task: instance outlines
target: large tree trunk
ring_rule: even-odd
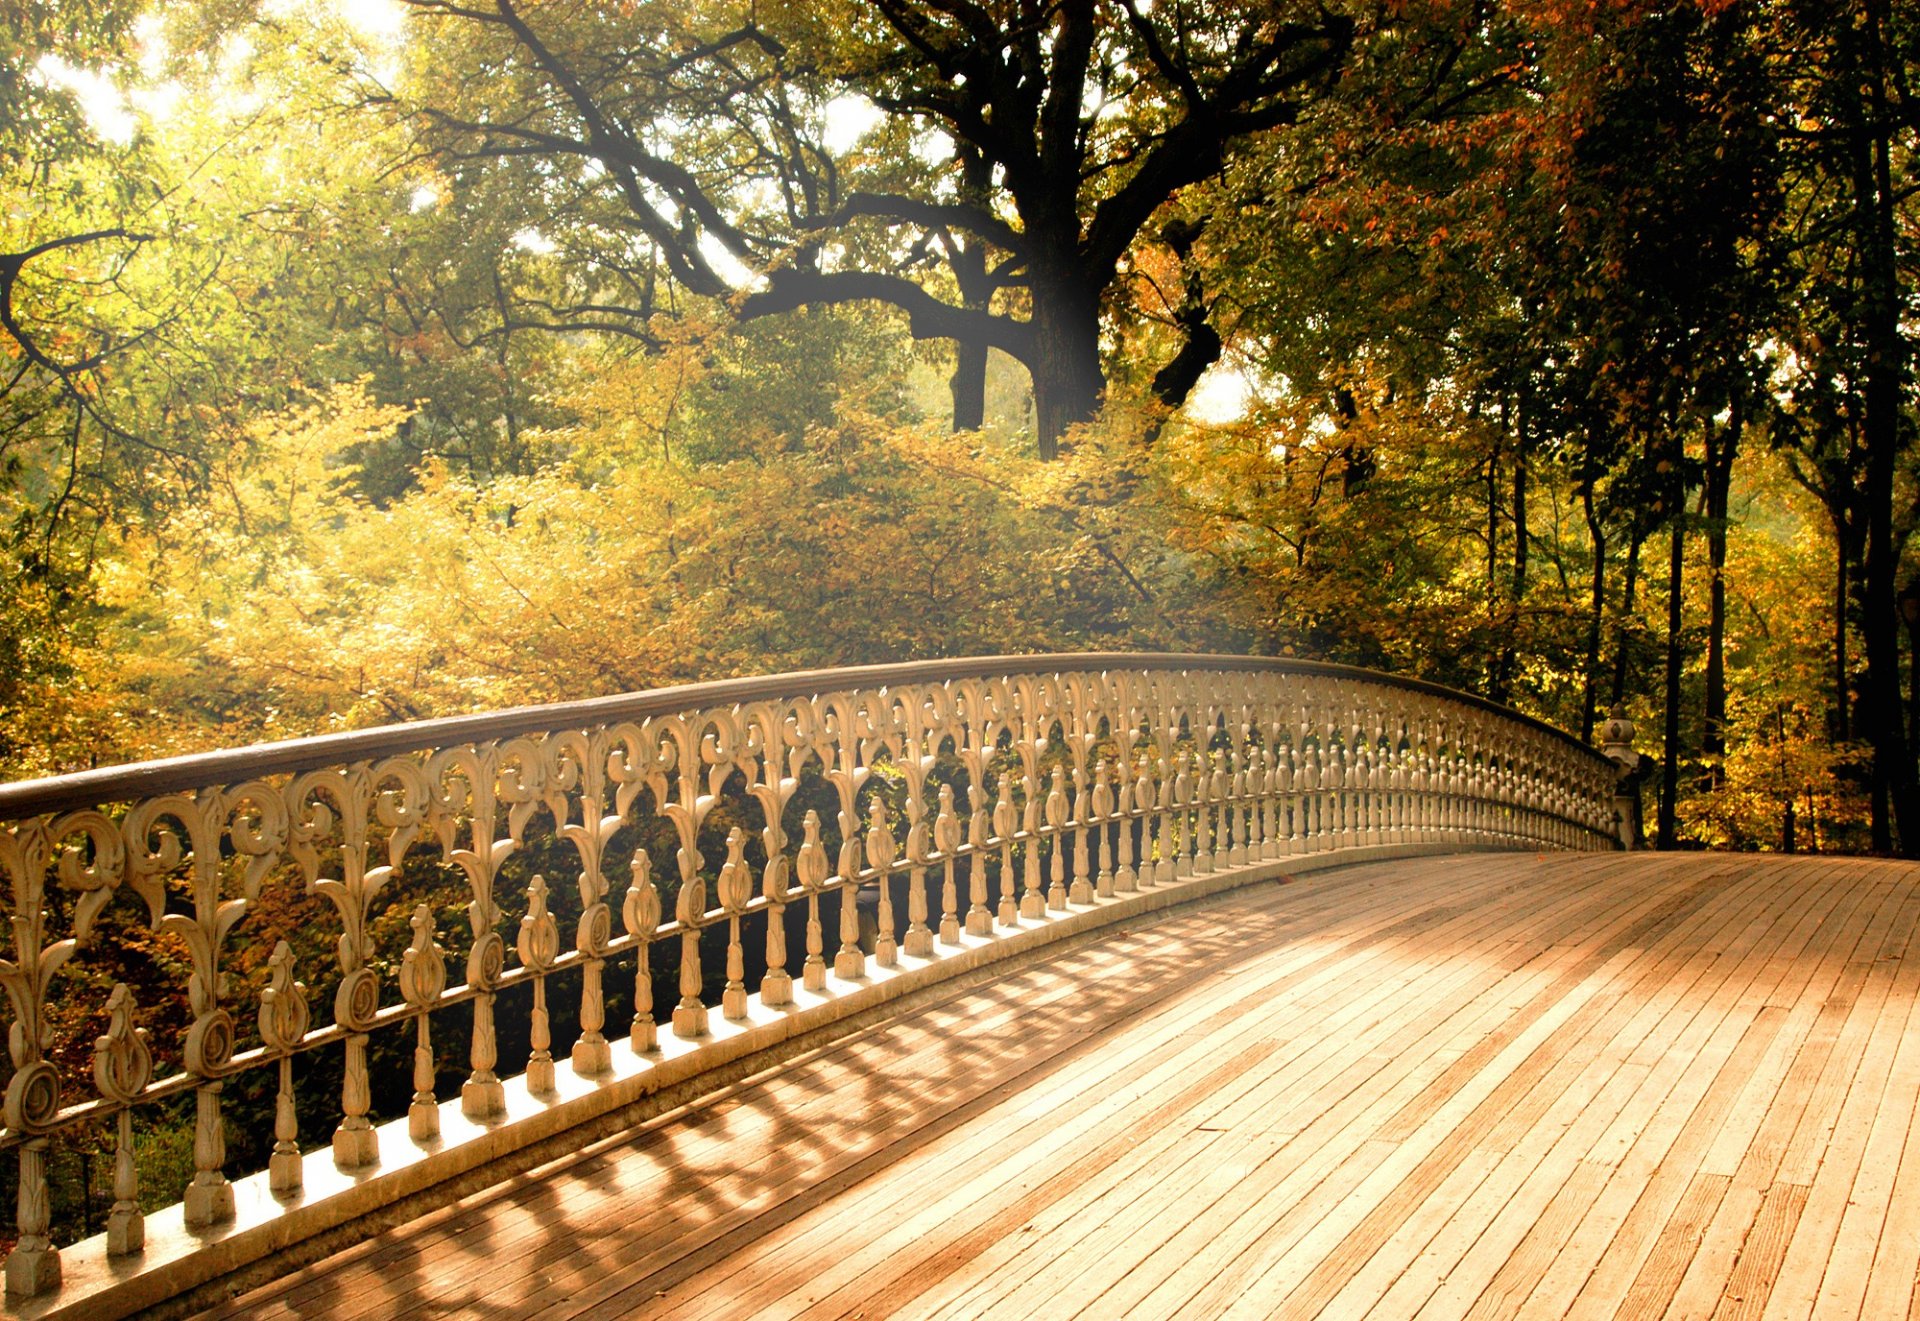
[[[1050,461],[1058,456],[1060,439],[1070,426],[1093,419],[1098,410],[1106,384],[1099,360],[1099,328],[1097,295],[1065,284],[1043,284],[1036,280],[1034,296],[1032,357],[1028,364],[1033,385],[1039,457]]]
[[[977,431],[985,425],[985,403],[989,345],[985,338],[958,337],[955,341],[955,369],[950,382],[953,431]],[[989,310],[995,285],[988,268],[987,246],[980,239],[951,236],[944,243],[964,308],[986,314]],[[957,149],[956,159],[961,171],[960,197],[965,204],[990,210],[992,167],[978,150],[964,144]]]

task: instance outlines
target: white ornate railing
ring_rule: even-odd
[[[5,1264],[9,1312],[117,1317],[489,1164],[915,986],[1146,908],[1339,859],[1468,848],[1614,848],[1612,764],[1543,724],[1436,686],[1337,667],[1252,658],[1103,654],[945,661],[732,681],[284,743],[0,787],[0,852],[15,948],[0,970],[11,1014],[4,1136],[18,1160],[18,1240]],[[93,1133],[114,1173],[102,1234],[55,1246],[49,1145]],[[165,1193],[182,1201],[145,1216],[138,1147],[191,1128],[191,1165]],[[227,1148],[237,1132],[261,1155],[262,1172],[230,1181]],[[301,1112],[331,1112],[331,1145],[303,1154]],[[656,976],[678,985],[667,1022],[656,1024]],[[503,1036],[523,1072],[503,1080]]]

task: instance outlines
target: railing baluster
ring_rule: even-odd
[[[1092,829],[1090,800],[1086,772],[1077,762],[1072,770],[1071,829],[1073,843],[1072,878],[1068,893],[1068,902],[1087,906],[1092,903],[1095,892],[1093,883],[1089,844]]]
[[[763,829],[763,844],[768,858],[762,876],[762,893],[767,902],[766,967],[759,994],[762,1006],[777,1008],[793,1003],[792,978],[787,969],[788,954],[785,913],[790,893],[787,883],[789,864],[784,852],[784,833],[775,821]],[[817,937],[817,913],[814,933]]]
[[[631,1047],[637,1054],[658,1050],[658,1039],[650,955],[651,945],[663,914],[659,895],[652,881],[650,856],[643,849],[636,849],[630,864],[630,882],[622,903],[622,923],[627,933],[638,941],[634,996],[635,1008],[629,1035]]]
[[[16,1216],[17,1239],[5,1262],[5,1282],[7,1294],[29,1297],[52,1291],[62,1280],[60,1257],[50,1238],[51,1206],[44,1159],[49,1143],[45,1137],[31,1137],[19,1147]]]
[[[1248,862],[1249,816],[1252,805],[1247,749],[1245,743],[1236,743],[1230,750],[1231,763],[1228,775],[1228,819],[1231,830],[1227,861],[1229,867],[1239,868]]]
[[[748,1017],[748,993],[744,982],[745,966],[741,924],[745,910],[752,897],[752,875],[744,854],[746,836],[740,828],[734,827],[728,832],[727,855],[716,880],[716,898],[728,921],[728,937],[722,1005],[723,1016],[730,1021],[741,1021]]]
[[[1020,838],[1024,844],[1024,850],[1020,918],[1034,920],[1044,917],[1046,909],[1042,891],[1042,875],[1040,857],[1042,802],[1034,775],[1030,771],[1022,780],[1023,796]]]
[[[1273,762],[1268,745],[1264,743],[1254,746],[1250,772],[1250,791],[1253,797],[1252,826],[1256,837],[1249,852],[1249,860],[1272,860],[1278,853],[1275,816],[1277,804]]]
[[[1091,803],[1091,813],[1098,836],[1098,869],[1095,893],[1101,897],[1112,897],[1115,893],[1112,839],[1114,808],[1113,792],[1109,782],[1110,770],[1105,757],[1095,762]]]
[[[307,1033],[310,1013],[305,985],[295,980],[292,947],[284,939],[278,942],[269,962],[269,984],[263,991],[257,1020],[262,1042],[268,1051],[279,1054],[274,1126],[275,1142],[269,1161],[269,1186],[275,1194],[297,1194],[303,1182],[292,1071],[292,1054]]]
[[[133,1129],[133,1105],[152,1077],[152,1061],[149,1032],[136,1026],[134,996],[126,983],[116,983],[108,999],[109,1028],[94,1044],[94,1077],[102,1098],[120,1107],[116,1116],[113,1190],[115,1199],[108,1216],[107,1249],[109,1257],[130,1255],[141,1251],[145,1243],[144,1217],[140,1209]]]
[[[869,827],[866,837],[866,859],[878,885],[877,921],[879,929],[875,944],[874,960],[881,967],[897,967],[899,950],[895,930],[896,916],[892,900],[891,869],[898,856],[898,848],[893,835],[885,802],[877,794],[869,802]]]
[[[1116,840],[1115,891],[1122,893],[1136,893],[1140,887],[1140,876],[1135,867],[1134,833],[1136,828],[1137,782],[1134,778],[1128,748],[1118,748],[1114,767],[1116,772],[1115,809],[1118,814],[1115,827]]]
[[[998,919],[1001,926],[1011,928],[1018,925],[1020,911],[1015,895],[1015,877],[1012,852],[1014,839],[1018,829],[1018,816],[1009,795],[1009,776],[1003,771],[997,775],[996,798],[992,816],[994,834],[1000,850],[1000,895]]]
[[[918,774],[911,774],[909,779],[907,840],[905,854],[909,865],[908,880],[908,922],[903,948],[908,955],[928,958],[933,953],[933,936],[929,924],[928,869],[928,824],[925,819]]]
[[[528,912],[521,918],[515,950],[521,964],[532,973],[533,999],[530,1040],[531,1052],[525,1075],[529,1093],[548,1096],[556,1090],[549,1015],[546,994],[546,978],[559,952],[560,932],[548,904],[549,889],[543,876],[535,873],[528,885]]]
[[[681,1039],[696,1039],[708,1034],[708,1010],[702,1001],[703,977],[699,945],[701,931],[706,918],[706,894],[704,878],[700,875],[698,854],[684,843],[676,853],[682,880],[676,899],[676,920],[681,925],[679,984],[680,996],[672,1015],[672,1031]]]
[[[1047,908],[1055,912],[1065,911],[1067,904],[1066,873],[1068,802],[1064,788],[1062,767],[1055,765],[1051,771],[1045,803],[1046,824],[1050,829],[1050,884],[1046,893]]]
[[[806,957],[803,967],[802,984],[807,991],[820,992],[826,989],[826,966],[824,958],[824,941],[820,909],[820,897],[829,873],[829,862],[820,836],[821,824],[817,810],[808,809],[803,820],[803,840],[795,862],[796,878],[807,896]]]
[[[942,784],[939,789],[937,813],[934,826],[934,843],[941,856],[943,872],[940,940],[951,947],[959,944],[960,925],[955,869],[957,852],[962,839],[961,828],[955,809],[952,785]],[[978,900],[984,900],[984,882],[982,878]]]
[[[598,1078],[612,1071],[611,1048],[605,1037],[604,953],[611,938],[611,913],[604,900],[609,888],[603,869],[604,850],[623,823],[624,807],[606,813],[606,789],[610,750],[605,736],[566,731],[545,739],[544,799],[560,836],[573,844],[582,866],[575,879],[582,910],[574,931],[574,948],[582,957],[579,1033],[570,1051],[570,1066],[577,1077]],[[573,799],[578,801],[579,823],[571,821]]]
[[[494,879],[501,864],[517,847],[515,840],[496,838],[495,752],[490,748],[460,748],[439,753],[428,765],[428,778],[437,787],[434,798],[435,818],[447,858],[461,869],[472,897],[466,908],[473,937],[465,968],[466,984],[476,992],[469,1048],[469,1076],[462,1085],[461,1112],[469,1121],[484,1122],[505,1114],[504,1088],[494,1071],[498,1061],[494,1019],[495,988],[504,969],[506,943],[496,929],[501,915],[494,894]],[[450,775],[465,781],[470,813],[471,848],[453,848],[458,810],[444,783]]]
[[[428,904],[418,903],[409,921],[414,938],[403,956],[399,979],[402,999],[415,1010],[416,1042],[413,1054],[412,1080],[414,1091],[408,1111],[410,1137],[417,1142],[426,1142],[440,1136],[438,1104],[435,1093],[436,1071],[430,1033],[430,1010],[444,991],[446,978],[445,951],[437,944],[433,913]]]
[[[969,786],[970,811],[967,828],[967,841],[969,849],[969,905],[965,925],[968,934],[983,937],[991,935],[994,915],[988,908],[987,855],[991,842],[990,817],[984,801],[984,785],[977,780]],[[1003,909],[1010,916],[1014,911],[1011,904],[1003,902]]]
[[[1178,881],[1190,875],[1193,835],[1190,814],[1192,791],[1188,751],[1177,748],[1162,765],[1162,771],[1166,776],[1166,791],[1171,808],[1167,831],[1160,842],[1166,865],[1167,879]]]
[[[836,956],[834,970],[836,977],[855,980],[866,975],[865,953],[859,944],[860,936],[857,906],[857,891],[861,866],[858,821],[850,805],[840,811],[838,822],[843,837],[839,853],[840,898],[839,935],[841,944]]]
[[[1207,870],[1211,872],[1231,863],[1233,848],[1231,832],[1232,802],[1232,779],[1229,769],[1229,752],[1224,749],[1213,753],[1211,771],[1208,777],[1208,795],[1212,801],[1214,812],[1213,830],[1207,861]]]
[[[1178,878],[1178,871],[1174,856],[1175,844],[1173,825],[1173,814],[1176,804],[1177,778],[1166,754],[1162,753],[1155,762],[1155,775],[1157,786],[1154,805],[1157,817],[1154,840],[1154,877],[1157,884],[1170,884]]]

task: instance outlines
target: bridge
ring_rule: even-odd
[[[966,660],[746,680],[301,741],[0,788],[13,958],[0,966],[12,1017],[4,1137],[17,1169],[17,1240],[6,1262],[6,1315],[469,1316],[1904,1315],[1920,1263],[1920,1147],[1907,1151],[1920,1071],[1906,1031],[1920,970],[1907,956],[1920,906],[1910,864],[1618,853],[1614,763],[1535,721],[1431,685],[1335,667],[1234,657],[1099,655]],[[112,1196],[76,1222],[58,1158],[88,1134],[111,1154]],[[176,1132],[191,1155],[174,1171],[157,1158]]]

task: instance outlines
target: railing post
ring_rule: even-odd
[[[956,874],[956,856],[962,842],[962,829],[957,814],[952,785],[942,784],[939,788],[934,826],[934,843],[942,862],[941,914],[940,941],[949,946],[958,946],[961,929]],[[982,918],[987,916],[984,906],[984,874],[979,877],[975,893],[970,893],[969,923],[973,921],[972,909],[977,907]]]
[[[1645,848],[1640,787],[1647,774],[1647,759],[1632,748],[1636,732],[1633,722],[1627,718],[1623,707],[1616,705],[1602,728],[1601,752],[1615,763],[1617,769],[1613,802],[1618,836],[1622,849],[1633,850]]]

